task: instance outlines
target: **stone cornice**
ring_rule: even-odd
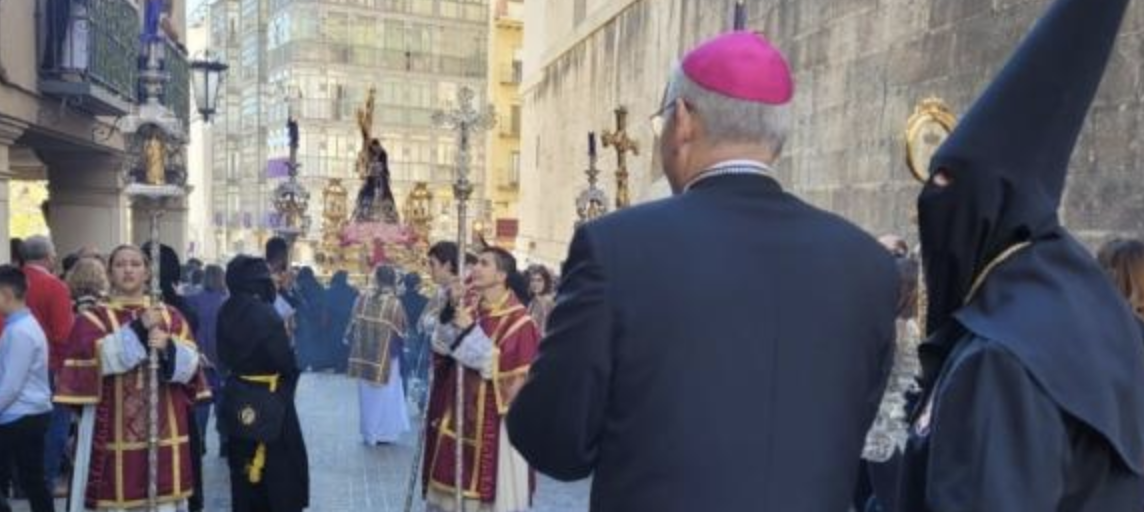
[[[11,145],[22,136],[24,132],[29,126],[26,122],[0,114],[0,145]]]

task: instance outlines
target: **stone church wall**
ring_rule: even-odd
[[[748,3],[748,27],[762,31],[786,53],[796,73],[795,123],[792,135],[778,169],[783,186],[815,204],[843,215],[873,233],[896,232],[913,236],[913,203],[920,186],[905,167],[905,122],[921,99],[940,97],[958,114],[964,112],[1048,4],[1049,0],[761,0]],[[536,72],[526,76],[521,187],[522,250],[530,251],[536,260],[554,264],[562,261],[575,219],[574,197],[586,186],[587,132],[613,128],[612,109],[621,104],[630,110],[629,134],[640,141],[640,155],[629,158],[633,198],[647,194],[658,172],[648,117],[657,110],[668,75],[678,57],[695,43],[729,28],[732,0],[636,0],[553,60],[525,64]],[[1062,218],[1085,242],[1096,243],[1116,234],[1144,235],[1144,151],[1141,140],[1144,57],[1144,3],[1133,3],[1110,67],[1076,153]],[[602,148],[600,161],[604,186],[614,199],[615,154]],[[544,30],[529,24],[525,30]]]

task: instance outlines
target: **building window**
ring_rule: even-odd
[[[519,138],[521,131],[521,105],[513,105],[511,109],[510,130],[510,134]]]
[[[510,185],[518,185],[520,180],[520,151],[514,151],[511,155],[510,167],[508,173],[507,180]]]

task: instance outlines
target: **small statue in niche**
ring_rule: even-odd
[[[165,157],[163,144],[156,135],[152,135],[144,144],[145,168],[145,180],[147,184],[154,185],[162,185],[166,183],[165,168]]]

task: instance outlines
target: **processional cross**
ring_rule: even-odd
[[[617,163],[616,178],[617,182],[616,195],[616,208],[621,209],[630,205],[630,196],[628,184],[627,154],[639,155],[638,143],[629,137],[626,130],[627,118],[628,113],[625,107],[615,108],[616,130],[612,132],[605,132],[602,136],[604,148],[613,147],[617,156]]]
[[[474,91],[467,87],[462,87],[457,93],[457,107],[453,110],[436,112],[433,116],[434,123],[457,132],[458,150],[455,159],[455,171],[454,194],[457,205],[458,225],[457,239],[458,253],[457,270],[463,270],[466,253],[467,202],[475,188],[469,177],[471,154],[471,141],[475,133],[491,129],[496,123],[495,111],[491,105],[480,111],[473,107]],[[465,439],[464,427],[465,423],[464,396],[464,366],[456,364],[454,399],[455,403],[453,421],[457,439]],[[465,510],[462,479],[463,471],[463,450],[465,443],[457,442],[454,456],[454,510]],[[418,454],[414,461],[414,466],[410,474],[405,506],[406,511],[411,510],[413,492],[419,467],[424,456],[424,436],[427,428],[422,428]],[[428,427],[429,415],[425,414],[426,427]]]
[[[458,150],[455,160],[456,179],[454,187],[459,207],[471,196],[473,187],[469,177],[469,168],[471,157],[471,139],[474,132],[490,130],[496,124],[495,112],[490,105],[485,111],[479,111],[473,107],[474,92],[469,87],[462,87],[457,93],[457,108],[450,111],[438,111],[433,116],[433,120],[436,124],[456,131],[458,138]]]

